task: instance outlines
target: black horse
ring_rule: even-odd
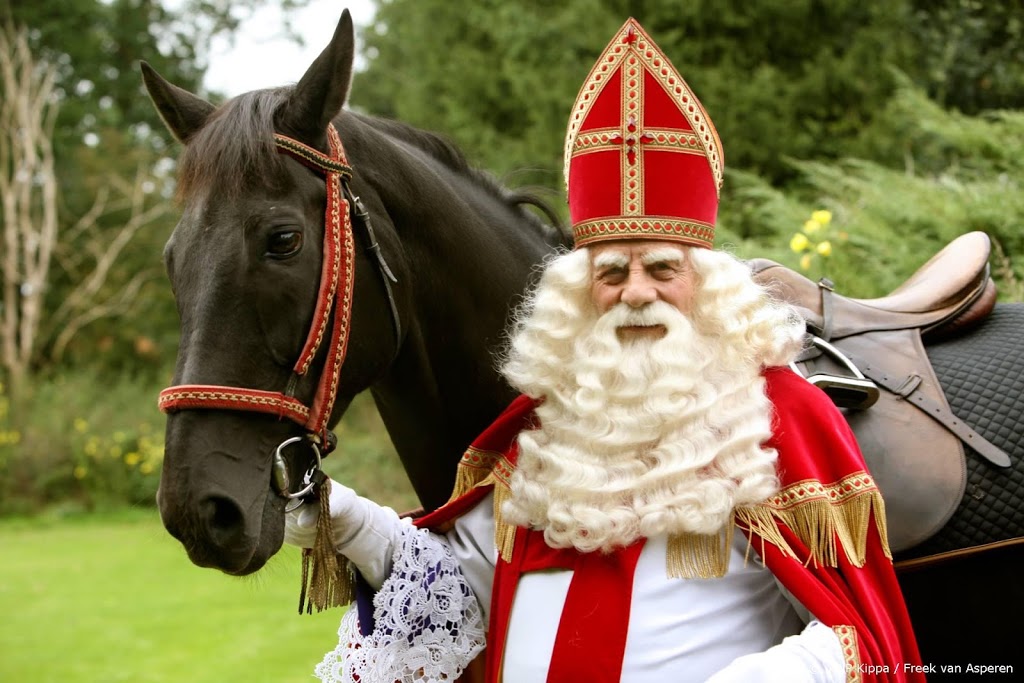
[[[169,83],[143,63],[144,83],[169,129],[185,146],[180,159],[179,194],[185,204],[181,218],[165,248],[164,257],[180,315],[181,333],[174,383],[280,390],[293,383],[290,393],[312,402],[316,371],[323,368],[326,348],[313,360],[311,373],[295,380],[291,369],[317,308],[327,196],[324,179],[275,146],[275,132],[318,149],[327,149],[326,128],[331,121],[341,135],[353,173],[348,188],[372,220],[372,237],[356,222],[350,336],[329,424],[336,424],[353,397],[368,387],[423,507],[435,508],[449,497],[457,461],[466,446],[515,396],[490,367],[512,308],[543,257],[572,238],[544,222],[516,195],[468,166],[462,155],[439,137],[396,122],[341,111],[350,82],[354,31],[346,10],[333,39],[296,86],[245,93],[218,108]],[[258,571],[282,545],[284,500],[271,490],[275,446],[303,431],[271,415],[213,409],[176,411],[168,416],[165,455],[158,499],[164,526],[184,545],[194,563],[237,575]]]
[[[346,10],[332,40],[294,87],[249,92],[217,107],[165,81],[144,63],[143,77],[150,96],[173,135],[185,145],[178,177],[184,215],[165,248],[165,261],[182,322],[174,391],[165,392],[169,411],[165,455],[158,500],[165,528],[183,543],[193,563],[238,575],[256,572],[282,545],[284,508],[304,467],[282,445],[307,440],[320,451],[327,448],[325,429],[337,423],[353,396],[369,388],[414,488],[426,510],[445,501],[452,487],[456,463],[467,445],[514,397],[496,372],[494,359],[513,308],[548,254],[571,245],[570,237],[523,206],[528,200],[469,167],[463,157],[440,137],[394,122],[343,111],[352,73],[353,29]],[[930,574],[928,568],[905,575],[908,600],[926,662],[957,661],[945,644],[972,629],[970,644],[987,640],[998,650],[1011,641],[987,608],[977,624],[958,623],[957,605],[972,603],[972,590],[988,588],[987,572],[1000,571],[1008,584],[1019,559],[1008,564],[980,561],[977,575],[963,574],[951,560],[949,576]],[[952,549],[1024,538],[1019,504],[1010,499],[1005,523],[980,530],[970,522],[979,500],[969,496],[940,535]],[[1024,473],[1019,409],[1007,435],[984,433],[1011,453],[1013,471],[993,473],[972,461],[974,490],[996,498]],[[1022,306],[999,305],[993,322],[950,344],[967,344],[976,358],[986,358],[994,323],[1018,340],[1024,333]],[[1010,403],[1018,407],[1024,374],[1019,352],[1013,351],[1011,369],[994,391],[1016,391]],[[1018,588],[1004,605],[1019,613],[1024,601]],[[341,327],[340,349],[319,339]],[[339,247],[338,226],[355,234]],[[942,622],[931,623],[932,608],[943,606]],[[949,385],[948,392],[971,396],[961,385]],[[945,347],[933,349],[938,370]],[[969,530],[968,541],[946,530]]]

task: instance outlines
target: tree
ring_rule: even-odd
[[[1024,9],[1020,2],[982,2],[978,0],[912,0],[915,20],[912,24],[915,41],[921,48],[923,55],[915,79],[930,97],[940,104],[967,114],[974,114],[993,109],[1015,109],[1024,107],[1024,24]]]
[[[268,2],[297,7],[306,0],[258,0],[242,9],[227,0],[184,0],[171,10],[159,0],[35,0],[28,2],[0,0],[0,24],[21,28],[22,41],[37,68],[47,70],[51,110],[44,137],[35,140],[46,145],[48,184],[37,187],[32,210],[47,220],[46,234],[55,240],[32,254],[40,262],[33,272],[34,283],[23,287],[25,263],[19,259],[15,273],[11,253],[4,253],[11,276],[25,292],[31,292],[31,317],[22,321],[33,330],[31,343],[19,343],[19,373],[67,362],[123,364],[155,369],[162,359],[138,354],[147,338],[165,338],[168,355],[173,350],[178,326],[169,289],[159,285],[161,248],[173,227],[173,206],[168,200],[177,145],[170,144],[161,120],[146,96],[137,64],[143,58],[179,85],[199,92],[212,36],[233,31],[246,12]],[[147,295],[147,317],[125,317],[142,295]]]
[[[41,316],[51,257],[56,244],[58,228],[56,205],[57,186],[52,135],[57,108],[54,93],[55,68],[36,62],[30,51],[25,31],[0,26],[0,179],[0,200],[3,206],[3,249],[2,264],[3,286],[0,292],[0,341],[3,365],[10,380],[11,394],[16,399],[22,394]]]
[[[55,68],[36,60],[30,50],[26,32],[7,26],[0,30],[0,189],[3,212],[3,255],[0,267],[4,284],[0,293],[0,355],[16,404],[24,392],[24,385],[41,340],[50,342],[51,354],[59,357],[75,334],[92,321],[126,312],[136,299],[143,282],[152,275],[152,269],[132,274],[118,287],[106,288],[115,264],[131,240],[142,229],[170,212],[171,204],[166,198],[152,196],[157,187],[148,166],[140,166],[130,180],[107,172],[104,184],[100,185],[90,210],[77,217],[65,234],[61,234],[53,132],[59,106],[55,93]],[[47,310],[46,302],[54,256],[73,282],[63,290],[57,310]],[[98,230],[104,219],[117,215],[118,228],[113,231]]]
[[[355,79],[351,101],[371,113],[395,117],[450,135],[481,165],[500,174],[513,174],[561,191],[561,150],[569,108],[598,52],[628,15],[636,17],[673,61],[709,111],[723,140],[727,168],[754,172],[778,187],[799,178],[788,159],[838,160],[858,149],[860,133],[869,127],[897,88],[893,66],[943,105],[980,110],[1022,104],[1024,7],[1021,3],[982,3],[975,0],[770,0],[694,0],[670,3],[653,0],[582,0],[571,3],[548,3],[537,0],[480,0],[468,6],[437,0],[382,0],[375,24],[363,32],[369,67]]]
[[[852,0],[750,3],[739,0],[695,0],[685,3],[597,0],[552,5],[534,0],[484,0],[463,8],[438,0],[387,0],[378,7],[377,23],[364,33],[369,67],[354,83],[352,100],[372,112],[399,118],[452,135],[481,164],[500,173],[540,165],[545,171],[544,181],[552,188],[561,187],[561,150],[569,108],[590,67],[615,30],[629,15],[635,16],[670,57],[713,116],[724,142],[727,164],[779,179],[791,173],[782,157],[838,156],[842,142],[864,125],[874,108],[883,102],[891,82],[886,64],[905,60],[906,41],[899,40],[906,13],[902,2]]]

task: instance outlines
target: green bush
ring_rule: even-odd
[[[1019,256],[1024,250],[1024,196],[1020,180],[1024,175],[1024,113],[1002,112],[971,118],[935,106],[923,94],[905,83],[872,130],[863,131],[864,141],[887,139],[885,133],[897,132],[898,149],[874,156],[883,160],[847,159],[838,162],[790,161],[800,181],[783,192],[756,175],[739,171],[730,172],[722,202],[720,241],[743,256],[765,256],[806,272],[813,279],[827,274],[844,294],[861,297],[882,296],[898,286],[931,256],[959,235],[972,231],[983,231],[993,240],[992,269],[1002,300],[1024,300],[1024,261]],[[846,238],[834,241],[830,257],[813,257],[807,269],[800,264],[809,253],[790,249],[791,241],[815,210],[831,211],[830,229]]]
[[[36,380],[26,404],[18,407],[19,423],[16,427],[9,399],[0,384],[0,515],[35,513],[48,508],[67,515],[122,506],[154,506],[164,448],[164,418],[155,405],[160,385],[128,375],[110,377],[98,370],[75,370]],[[325,470],[338,480],[379,501],[402,510],[414,508],[417,503],[369,395],[359,395],[335,431],[339,438],[339,449],[325,460]]]
[[[109,377],[98,371],[81,370],[44,378],[36,378],[24,405],[18,406],[18,428],[9,423],[5,431],[16,435],[16,442],[0,446],[0,514],[25,513],[56,505],[70,512],[129,505],[153,505],[163,453],[162,420],[155,403],[155,391],[145,383],[126,377]]]

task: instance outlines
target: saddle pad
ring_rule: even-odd
[[[965,446],[967,473],[966,493],[950,520],[931,538],[897,555],[896,560],[907,560],[1024,536],[1024,447],[1024,303],[1000,303],[979,328],[962,337],[927,345],[927,352],[938,380],[944,391],[953,413],[1010,456],[1013,465],[1005,471],[992,466],[969,447]]]

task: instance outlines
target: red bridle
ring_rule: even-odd
[[[161,411],[168,413],[191,409],[212,409],[257,412],[290,419],[306,429],[316,456],[315,471],[319,466],[320,450],[328,448],[328,424],[336,397],[338,380],[347,350],[352,306],[355,260],[350,205],[343,190],[343,183],[353,176],[341,140],[334,126],[329,123],[327,131],[329,155],[281,134],[275,134],[275,143],[279,152],[287,154],[325,177],[327,192],[322,270],[313,321],[300,355],[293,368],[294,375],[284,392],[214,385],[194,384],[172,386],[160,392],[158,404]],[[311,404],[307,405],[290,393],[298,379],[306,375],[325,337],[329,326],[331,330],[326,360]],[[290,498],[299,497],[312,491],[312,483],[297,492],[290,492],[283,466],[275,463],[275,476],[284,480],[276,483],[280,494]],[[292,438],[278,446],[275,458],[282,458],[281,451],[285,446],[301,439]],[[333,325],[329,325],[333,309]]]

